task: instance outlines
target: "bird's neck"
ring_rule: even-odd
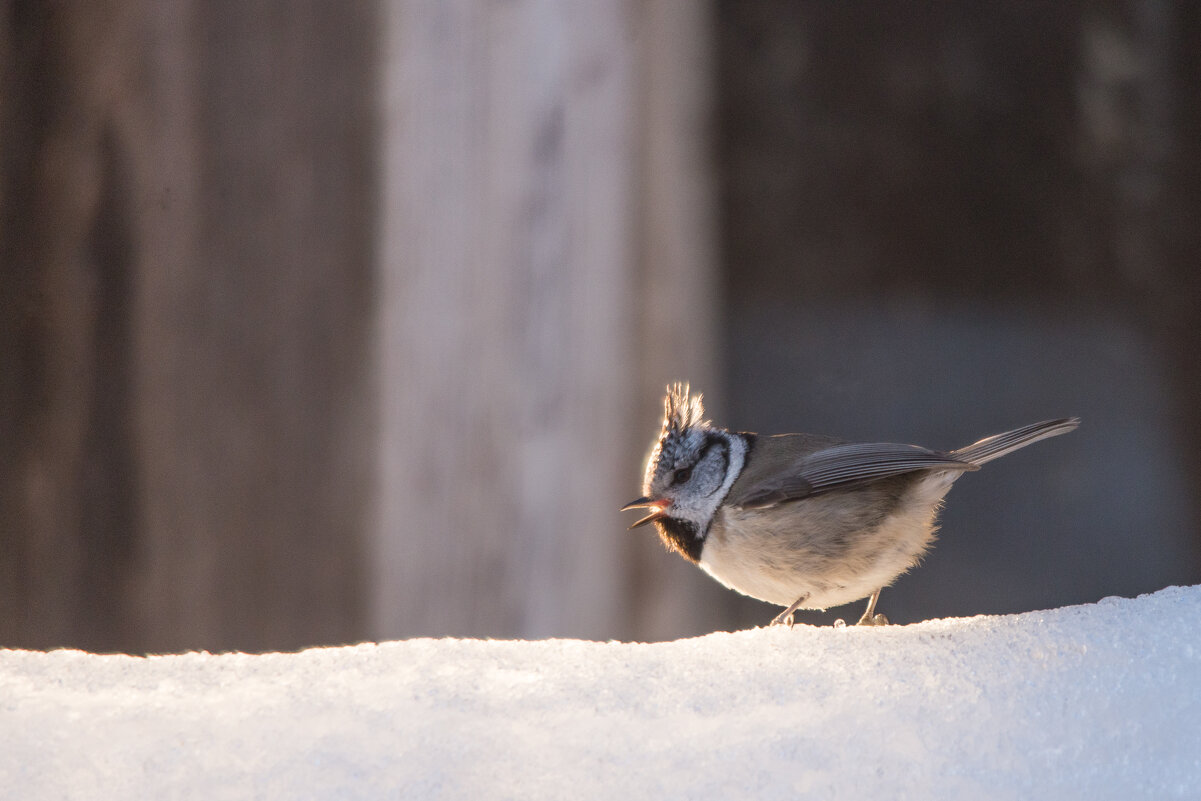
[[[699,562],[704,543],[704,535],[698,535],[698,529],[692,521],[665,516],[656,520],[655,524],[661,540],[667,548],[679,554],[689,561],[695,564]]]

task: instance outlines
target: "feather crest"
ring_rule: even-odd
[[[692,427],[704,425],[703,417],[704,413],[702,393],[690,394],[690,387],[688,383],[677,382],[667,386],[664,401],[664,413],[663,432],[664,436],[672,430],[682,431]]]

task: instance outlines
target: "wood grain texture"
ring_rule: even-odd
[[[361,637],[360,568],[370,460],[369,332],[372,279],[372,17],[369,6],[268,2],[18,4],[5,12],[9,41],[4,110],[6,153],[3,247],[14,281],[5,281],[4,406],[2,644],[39,647],[65,645],[104,650],[288,648]]]
[[[686,4],[516,2],[499,5],[413,1],[391,5],[386,37],[381,323],[382,424],[378,532],[373,578],[373,624],[378,637],[412,634],[627,637],[651,630],[641,604],[659,578],[638,573],[638,558],[616,510],[638,483],[641,454],[656,422],[654,412],[639,414],[647,374],[658,383],[709,358],[712,252],[707,232],[697,136],[705,72],[659,74],[651,52],[695,48],[696,24],[672,29],[672,18],[651,11],[671,6],[678,20],[690,20]],[[673,624],[690,613],[680,593]],[[648,596],[672,604],[666,592]]]

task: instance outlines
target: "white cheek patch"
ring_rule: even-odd
[[[747,448],[745,440],[741,436],[725,434],[724,439],[728,448],[728,462],[722,483],[716,491],[706,496],[696,497],[686,504],[678,502],[671,507],[671,516],[692,522],[702,538],[706,534],[714,516],[740,474],[745,463]]]

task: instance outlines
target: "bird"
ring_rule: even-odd
[[[650,509],[630,530],[653,523],[663,544],[731,590],[785,608],[770,624],[791,626],[797,609],[826,609],[868,598],[867,608],[857,625],[886,625],[889,619],[875,611],[882,590],[917,564],[935,541],[938,512],[949,489],[961,475],[1037,441],[1072,431],[1081,423],[1078,417],[1047,420],[988,437],[965,447],[945,452],[907,444],[850,442],[827,436],[798,433],[767,436],[721,428],[704,419],[703,397],[684,382],[667,386],[662,427],[647,458],[641,496],[620,509]]]

